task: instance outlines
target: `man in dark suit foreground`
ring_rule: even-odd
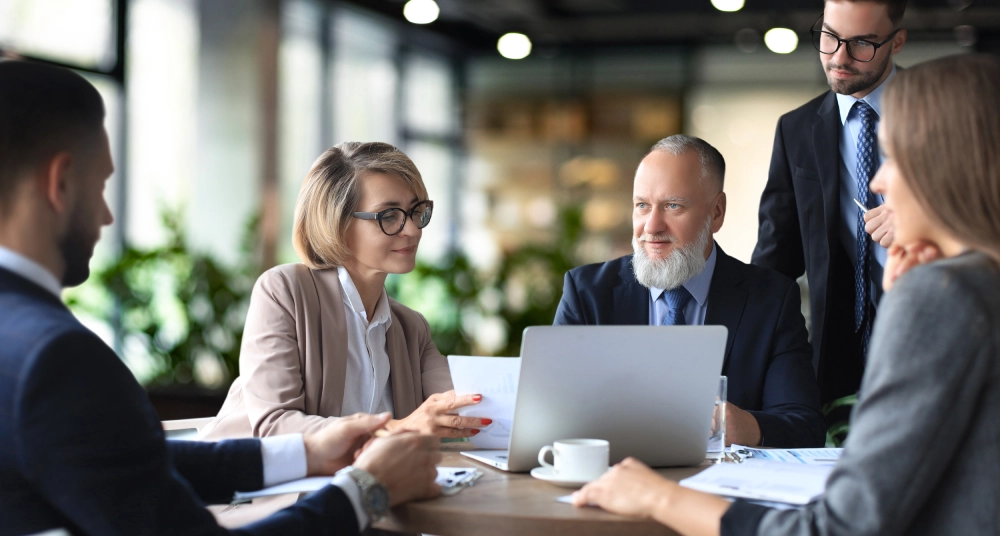
[[[330,485],[264,520],[231,532],[241,534],[357,534],[394,504],[438,494],[434,464],[440,459],[435,438],[404,434],[374,440],[355,457],[357,451],[389,416],[350,416],[316,434],[205,443],[167,441],[144,391],[110,348],[74,318],[60,300],[61,287],[81,284],[89,275],[88,264],[102,227],[113,222],[102,192],[113,167],[103,123],[104,109],[100,96],[88,82],[67,70],[21,62],[0,62],[0,389],[0,535],[33,533],[60,527],[79,534],[224,534],[203,503],[230,501],[235,490],[252,490],[309,475],[334,475]]]
[[[810,360],[811,352],[800,307],[799,289],[795,282],[771,270],[744,264],[726,255],[711,237],[723,226],[727,199],[723,191],[725,164],[721,153],[699,138],[677,135],[659,141],[641,162],[635,176],[633,202],[634,254],[610,261],[576,268],[566,274],[563,295],[553,323],[597,325],[723,325],[729,329],[722,374],[729,377],[726,411],[726,444],[802,447],[823,446],[825,439],[825,424],[819,406],[818,389]]]

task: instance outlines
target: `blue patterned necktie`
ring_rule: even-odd
[[[664,299],[668,306],[668,311],[663,320],[662,325],[686,325],[684,314],[684,309],[692,297],[690,293],[682,286],[680,286],[674,289],[665,291],[661,294],[661,298]]]
[[[869,263],[870,237],[866,232],[863,213],[859,207],[857,214],[856,248],[857,262],[855,277],[856,290],[855,329],[861,335],[862,356],[866,356],[871,330],[871,324],[868,305],[869,293],[870,267]],[[863,205],[868,206],[869,184],[877,168],[875,122],[877,118],[875,111],[864,101],[859,100],[855,104],[861,120],[861,129],[857,142],[857,164],[856,173],[857,179],[858,199]]]

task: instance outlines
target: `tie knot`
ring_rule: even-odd
[[[866,102],[862,100],[858,100],[855,104],[861,119],[866,122],[873,120],[875,116],[875,112],[873,108]]]
[[[669,290],[663,292],[662,296],[671,310],[682,309],[685,307],[692,297],[688,290],[682,286],[677,287],[677,288]]]

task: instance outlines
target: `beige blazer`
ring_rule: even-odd
[[[200,438],[211,440],[230,438],[313,432],[340,418],[347,370],[347,332],[342,289],[337,269],[312,270],[301,263],[278,266],[267,271],[258,280],[252,293],[240,354],[240,377],[235,380],[217,417],[201,431]],[[389,359],[394,418],[402,418],[413,412],[429,395],[453,389],[447,359],[441,355],[432,341],[428,324],[421,314],[389,298],[391,323],[386,335],[387,352]]]

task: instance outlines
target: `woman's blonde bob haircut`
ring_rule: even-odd
[[[346,243],[346,230],[351,223],[361,197],[360,182],[369,174],[385,174],[398,177],[411,189],[419,200],[427,200],[427,190],[415,165],[402,151],[389,144],[377,142],[345,142],[332,147],[321,155],[312,166],[301,187],[296,204],[292,239],[295,250],[302,262],[312,269],[325,269],[341,266],[352,254]]]
[[[941,58],[900,71],[888,86],[883,96],[886,143],[905,181],[929,216],[956,239],[971,248],[984,252],[1000,262],[1000,59],[991,55],[970,54]]]

